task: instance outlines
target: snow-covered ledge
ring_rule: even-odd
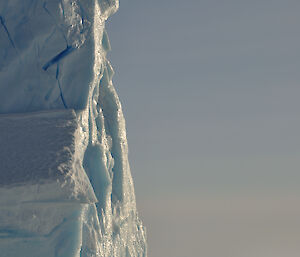
[[[85,208],[96,203],[97,199],[87,176],[80,162],[81,151],[76,142],[80,141],[75,111],[70,110],[56,110],[31,113],[0,115],[0,162],[0,248],[5,257],[16,256],[79,256],[82,244],[83,213]]]

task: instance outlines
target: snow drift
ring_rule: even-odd
[[[0,206],[0,256],[7,257],[29,256],[34,257],[98,257],[102,256],[131,257],[146,256],[146,244],[144,228],[137,215],[134,190],[128,159],[128,152],[125,125],[120,102],[112,84],[113,71],[105,53],[111,49],[104,25],[107,18],[118,9],[118,0],[14,0],[8,1],[0,0]]]

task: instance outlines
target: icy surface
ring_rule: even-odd
[[[113,71],[105,55],[110,48],[109,40],[104,28],[105,20],[118,9],[118,0],[0,0],[0,114],[0,196],[0,257],[33,256],[58,257],[146,256],[146,245],[144,228],[137,215],[134,191],[128,160],[128,154],[125,124],[120,103],[111,81]]]

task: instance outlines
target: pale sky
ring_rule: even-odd
[[[126,120],[130,154],[129,158],[135,183],[139,211],[147,227],[150,257],[298,257],[300,250],[300,191],[299,187],[300,177],[299,166],[300,158],[300,86],[300,32],[300,2],[295,0],[230,0],[226,1],[216,0],[120,0],[120,11],[109,20],[107,27],[112,47],[109,57],[115,70],[114,83],[122,103]]]

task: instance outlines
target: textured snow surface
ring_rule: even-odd
[[[109,40],[104,28],[105,20],[118,9],[118,0],[0,0],[0,114],[0,224],[0,257],[41,257],[58,257],[146,256],[146,242],[144,228],[137,215],[134,190],[129,165],[125,123],[120,102],[112,84],[113,71],[106,57],[106,53],[110,48]]]
[[[71,110],[58,110],[60,111],[26,113],[20,114],[0,115],[0,157],[1,161],[0,166],[0,204],[9,204],[7,205],[36,201],[72,201],[94,203],[97,201],[90,183],[80,163],[80,157],[76,148],[76,142],[80,139],[77,127],[77,122],[75,112]]]

